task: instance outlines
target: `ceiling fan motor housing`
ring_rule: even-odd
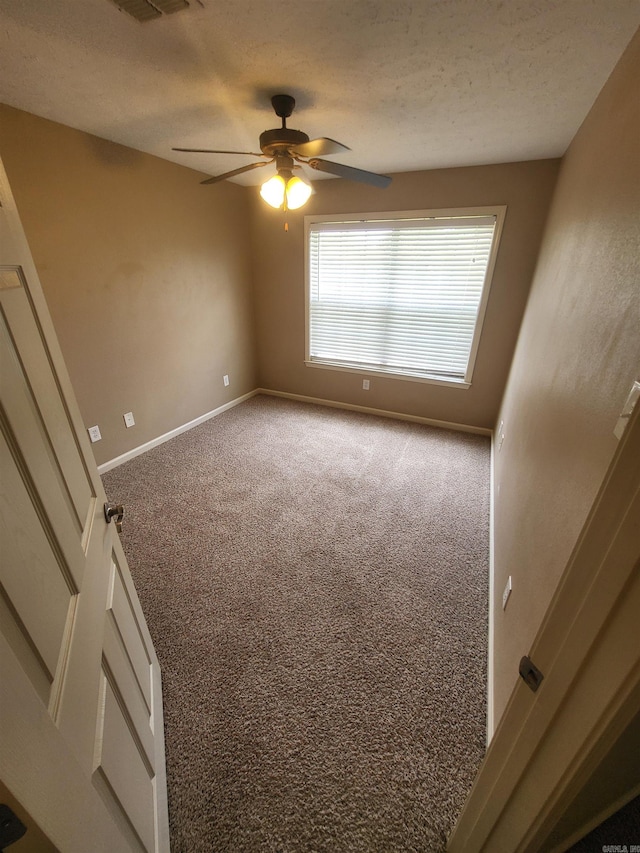
[[[309,141],[309,136],[302,131],[286,128],[269,129],[261,133],[259,141],[261,150],[265,155],[272,156]]]

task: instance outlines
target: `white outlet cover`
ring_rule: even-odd
[[[369,390],[370,388],[370,380],[366,379],[364,379],[362,384],[363,390]]]
[[[224,375],[223,378],[223,382],[225,387],[229,386],[229,377],[228,375]]]
[[[512,578],[513,577],[509,576],[503,592],[502,601],[503,610],[506,609],[507,604],[512,590]]]
[[[91,442],[94,443],[101,440],[101,435],[100,430],[98,425],[88,428],[88,432]]]
[[[124,421],[127,428],[129,428],[135,425],[135,420],[132,412],[128,412],[123,415]]]
[[[498,451],[500,451],[502,447],[504,440],[505,436],[504,431],[504,421],[501,421],[498,430]]]
[[[635,381],[629,393],[614,429],[614,435],[619,439],[621,438],[637,402],[640,397],[640,381]]]

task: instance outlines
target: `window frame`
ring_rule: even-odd
[[[491,290],[507,207],[506,204],[474,207],[336,214],[304,215],[304,267],[305,289],[305,351],[304,364],[308,367],[359,374],[374,375],[392,379],[433,384],[467,390],[471,385],[488,302]],[[413,221],[424,219],[454,220],[495,216],[494,233],[474,329],[467,367],[463,380],[414,375],[386,369],[379,369],[312,360],[310,352],[310,321],[311,299],[310,262],[310,233],[313,225],[320,223],[350,224],[359,222],[377,224],[386,222]]]

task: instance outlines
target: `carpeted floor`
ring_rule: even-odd
[[[439,853],[444,845],[484,754],[485,722],[490,447],[488,439],[260,395],[104,475],[107,496],[126,505],[122,539],[163,672],[172,853],[272,851],[276,853]]]

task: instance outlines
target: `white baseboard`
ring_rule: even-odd
[[[324,406],[369,414],[382,417],[418,423],[430,426],[488,436],[492,437],[492,431],[488,429],[401,413],[346,403],[339,402],[263,388],[257,388],[203,415],[98,466],[98,472],[102,474],[146,452],[180,434],[189,430],[258,394],[273,396]]]
[[[495,730],[494,707],[494,626],[495,622],[494,611],[495,581],[494,547],[495,503],[495,446],[494,437],[492,433],[491,442],[490,483],[490,511],[489,534],[489,569],[488,633],[487,656],[487,699],[486,732],[487,747],[491,741]]]
[[[102,474],[146,452],[178,435],[187,431],[212,418],[236,406],[259,393],[257,390],[253,390],[203,415],[127,452],[98,466],[98,472]]]
[[[492,430],[463,424],[438,420],[412,415],[373,408],[359,405],[340,402],[262,388],[258,388],[254,393],[280,397],[297,401],[374,415],[376,416],[418,423],[430,426],[492,437]]]

